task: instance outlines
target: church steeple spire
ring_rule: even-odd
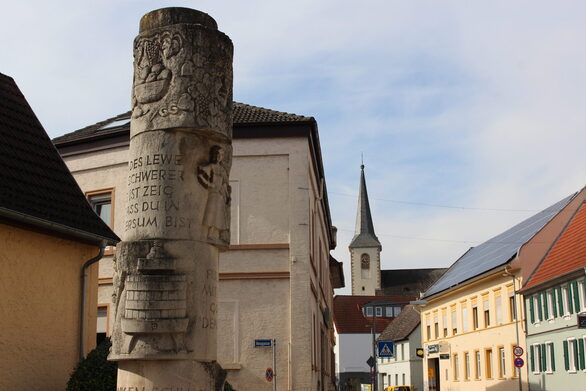
[[[356,223],[355,234],[348,248],[366,248],[375,247],[380,249],[381,245],[375,233],[370,209],[364,173],[364,164],[360,165],[361,170],[358,205]]]

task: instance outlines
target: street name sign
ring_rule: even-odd
[[[255,339],[254,342],[254,346],[255,348],[272,347],[272,339]]]

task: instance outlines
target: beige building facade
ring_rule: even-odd
[[[218,357],[221,364],[228,372],[228,381],[237,390],[271,390],[275,381],[279,390],[333,390],[333,338],[331,314],[334,286],[344,280],[338,263],[330,259],[329,251],[335,246],[335,230],[331,224],[316,123],[313,119],[235,103],[232,171],[230,175],[231,197],[231,242],[229,250],[220,255],[217,323],[209,326],[218,328]],[[54,141],[82,189],[86,192],[91,204],[110,199],[111,214],[104,216],[119,235],[124,238],[127,183],[138,179],[128,176],[128,116],[123,115],[64,136]],[[112,327],[111,301],[114,248],[110,248],[107,258],[100,262],[100,282],[98,297],[101,332],[108,335]],[[276,362],[273,368],[272,348],[255,347],[255,339],[275,339]],[[270,367],[276,375],[271,382],[267,380],[266,372]]]
[[[105,245],[118,243],[118,238],[94,213],[13,79],[0,73],[0,140],[3,149],[0,158],[0,283],[0,390],[64,390],[71,374],[78,362],[95,346],[98,261]]]

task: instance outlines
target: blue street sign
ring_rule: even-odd
[[[385,357],[394,357],[394,342],[390,341],[379,341],[377,343],[378,357],[382,358]]]
[[[272,339],[255,339],[254,342],[254,346],[255,348],[268,347],[272,347]]]

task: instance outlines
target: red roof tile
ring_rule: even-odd
[[[538,285],[551,279],[571,272],[581,268],[586,267],[586,203],[583,203],[578,211],[574,216],[560,237],[553,246],[533,275],[528,281],[524,288],[525,289]]]
[[[362,296],[338,295],[334,297],[334,320],[337,332],[341,334],[350,333],[371,333],[372,318],[364,316],[362,312],[362,305],[375,301],[386,301],[395,303],[402,306],[408,304],[410,300],[415,300],[415,297],[394,296]],[[393,321],[394,317],[376,317],[376,333],[380,333]]]

